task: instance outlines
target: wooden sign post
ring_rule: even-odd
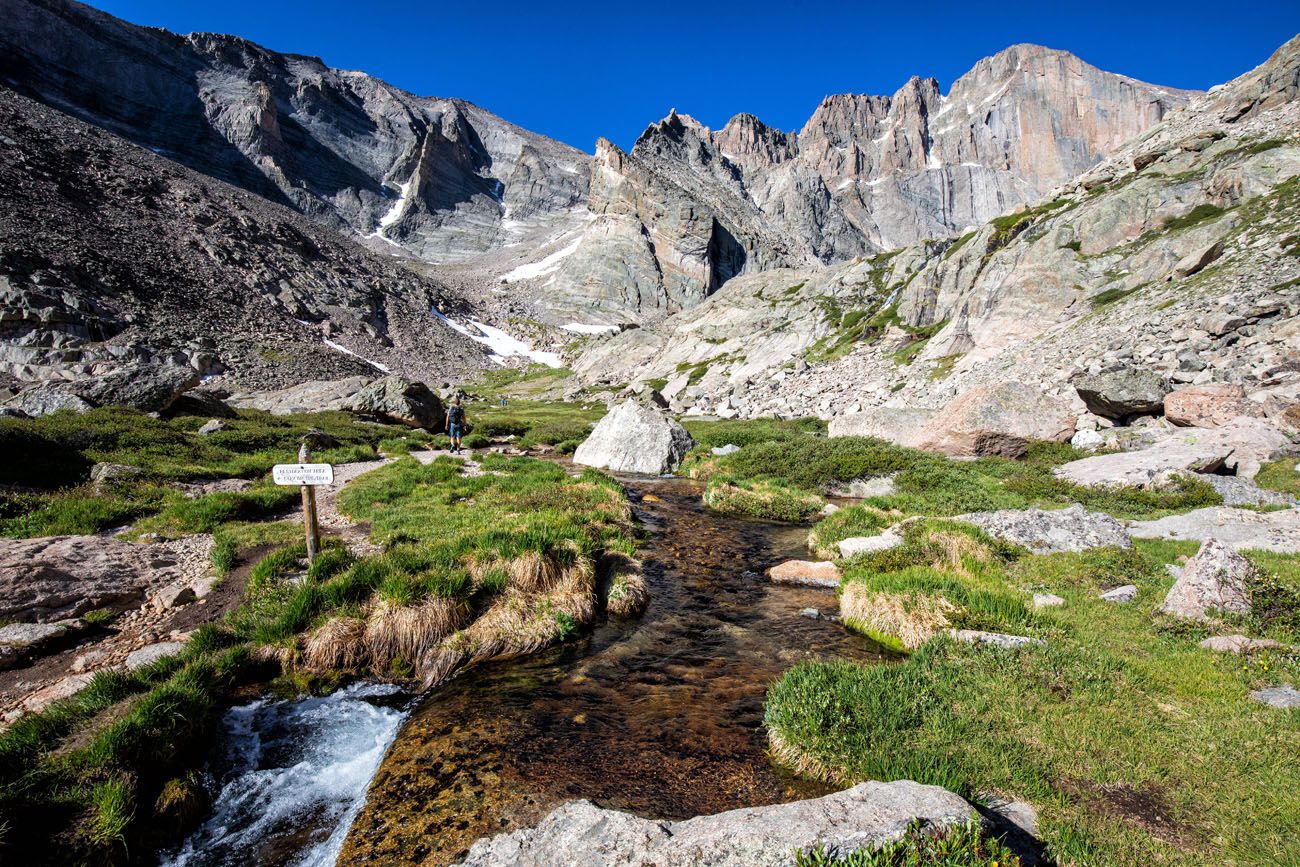
[[[274,482],[279,485],[291,486],[296,485],[301,486],[308,562],[314,563],[320,548],[320,534],[314,490],[315,486],[333,484],[333,467],[328,464],[310,464],[311,455],[310,448],[305,441],[299,448],[299,464],[286,464],[274,465],[272,473]]]

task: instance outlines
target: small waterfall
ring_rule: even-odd
[[[163,856],[162,867],[216,867],[220,865],[292,865],[296,867],[327,867],[334,864],[350,827],[363,804],[369,783],[407,712],[387,705],[400,690],[390,685],[358,683],[325,697],[284,700],[263,699],[229,710],[224,718],[226,754],[218,769],[213,814],[176,852]]]

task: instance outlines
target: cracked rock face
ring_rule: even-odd
[[[867,782],[823,798],[738,810],[676,822],[655,821],[597,807],[586,801],[574,801],[555,810],[535,827],[480,840],[472,847],[460,867],[558,867],[576,864],[596,864],[618,867],[783,867],[794,864],[794,853],[820,847],[846,853],[900,838],[914,820],[937,831],[967,822],[977,814],[965,800],[942,788],[901,780],[888,783]]]

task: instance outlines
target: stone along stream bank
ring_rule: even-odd
[[[806,528],[717,516],[700,507],[701,488],[686,480],[624,478],[647,537],[640,553],[653,599],[641,618],[625,623],[605,622],[590,634],[530,658],[484,665],[433,691],[410,712],[374,776],[361,811],[335,809],[339,822],[353,821],[337,863],[446,865],[455,862],[477,838],[536,823],[557,805],[579,798],[648,817],[673,819],[824,795],[831,789],[781,772],[767,761],[762,720],[764,694],[769,684],[798,661],[827,654],[866,661],[876,657],[874,646],[829,619],[801,616],[808,607],[833,616],[838,608],[832,590],[772,585],[763,574],[767,567],[793,556],[805,556]],[[241,846],[242,863],[266,865],[329,863],[319,856],[338,850],[321,844],[341,830],[316,820],[309,828],[277,827],[276,840]],[[214,846],[209,857],[194,848],[186,852],[185,865],[232,863]]]

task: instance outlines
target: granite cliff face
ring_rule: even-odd
[[[799,133],[775,131],[751,115],[738,115],[716,133],[675,112],[647,129],[628,155],[605,141],[598,148],[587,205],[595,220],[539,298],[543,305],[606,321],[649,321],[700,302],[731,276],[841,262],[869,253],[956,234],[1033,200],[1086,169],[1190,99],[1191,93],[1160,88],[1096,69],[1066,52],[1019,44],[977,64],[943,96],[935,79],[913,78],[892,97],[841,95],[827,97]]]
[[[415,97],[366,74],[328,68],[317,58],[275,53],[238,37],[201,33],[184,36],[134,25],[68,0],[13,0],[0,18],[0,75],[22,91],[197,170],[306,213],[338,229],[371,238],[371,246],[403,249],[430,262],[455,261],[505,244],[545,242],[580,217],[571,210],[583,202],[588,187],[588,155],[520,128],[462,100]]]
[[[653,326],[593,340],[573,366],[587,383],[666,379],[663,392],[680,409],[744,416],[813,414],[828,418],[880,410],[940,409],[965,392],[1014,380],[1035,392],[1077,401],[1072,382],[1082,375],[1127,366],[1149,371],[1176,385],[1239,384],[1260,414],[1277,414],[1300,397],[1300,36],[1257,69],[1195,100],[1117,149],[1114,155],[1034,201],[951,240],[925,241],[829,267],[770,271],[740,276],[698,305]],[[1045,157],[1031,149],[1019,158],[1064,174],[1070,147]]]

